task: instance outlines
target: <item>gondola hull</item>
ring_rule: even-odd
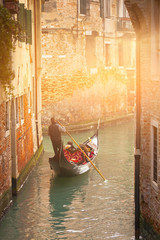
[[[59,154],[54,156],[53,158],[49,158],[49,161],[51,169],[56,173],[54,174],[61,176],[65,176],[69,177],[83,174],[89,171],[92,165],[90,162],[91,160],[93,163],[98,153],[99,148],[98,131],[89,139],[85,142],[82,144],[85,145],[87,147],[93,148],[92,149],[94,153],[92,157],[91,156],[90,161],[86,161],[85,164],[80,164],[78,165],[72,162],[69,162],[66,158],[64,154],[63,147],[61,150]]]

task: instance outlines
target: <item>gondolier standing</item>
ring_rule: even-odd
[[[61,147],[62,142],[61,139],[61,132],[66,132],[66,131],[65,127],[60,126],[56,121],[53,116],[51,119],[51,124],[48,129],[49,134],[52,144],[55,154],[57,154],[59,151]]]

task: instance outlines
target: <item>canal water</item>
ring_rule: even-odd
[[[69,178],[64,178],[56,177],[50,169],[48,162],[48,158],[53,154],[52,146],[48,137],[44,137],[44,144],[45,152],[34,170],[33,170],[18,196],[13,199],[13,204],[3,219],[0,224],[0,240],[53,240],[57,239],[80,240],[94,240],[98,239],[102,240],[107,239],[112,240],[129,240],[134,239],[134,153],[134,124],[132,121],[121,123],[110,126],[101,127],[99,131],[100,149],[96,161],[96,166],[108,181],[105,182],[93,167],[89,173],[80,176]],[[72,134],[76,141],[80,143],[84,141],[95,132],[91,130]],[[69,140],[69,136],[63,136],[64,144]]]

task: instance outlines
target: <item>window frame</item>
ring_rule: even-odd
[[[20,99],[20,104],[21,104],[20,108],[21,118],[21,124],[25,123],[24,122],[24,96],[22,95]]]
[[[111,0],[104,0],[104,17],[107,18],[111,18]]]
[[[111,61],[111,42],[106,42],[104,43],[105,49],[105,60],[104,58],[105,62],[105,68],[108,68],[112,66]],[[107,56],[108,54],[108,58],[107,60]]]
[[[82,16],[89,16],[90,14],[90,0],[78,0],[79,4],[78,5],[78,9],[79,7],[78,11],[81,17]],[[85,3],[85,6],[82,5]]]
[[[9,135],[10,129],[10,103],[8,100],[5,104],[5,122],[6,132],[5,136],[7,137]]]
[[[97,67],[97,63],[96,48],[96,37],[95,37],[91,35],[86,35],[85,42],[85,55],[87,67],[89,69],[96,69]]]
[[[31,111],[31,92],[29,88],[28,93],[28,113],[32,112]]]
[[[17,96],[15,100],[16,110],[16,125],[18,128],[19,124],[19,100]]]

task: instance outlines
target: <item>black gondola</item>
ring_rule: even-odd
[[[90,169],[92,165],[88,159],[83,154],[79,148],[75,153],[71,154],[64,149],[62,145],[62,148],[59,154],[51,158],[49,158],[49,161],[51,169],[53,169],[56,174],[56,175],[63,176],[74,176],[82,174],[86,172]],[[84,145],[88,151],[86,152],[85,152],[91,161],[94,162],[95,159],[98,153],[99,147],[98,132],[98,128],[96,132],[91,138],[90,138],[83,143],[83,147]]]

